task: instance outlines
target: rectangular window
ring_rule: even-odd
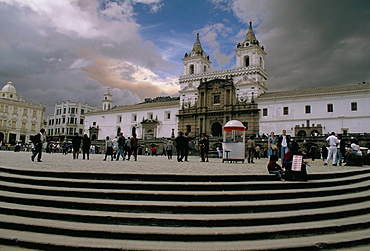
[[[289,108],[288,107],[284,107],[283,110],[283,115],[288,115],[289,113]]]
[[[37,115],[36,110],[34,110],[33,113],[33,114],[34,119]]]
[[[122,121],[122,115],[117,115],[116,122],[117,123],[121,123]]]
[[[96,126],[96,122],[93,122],[93,126]]]
[[[170,111],[166,111],[165,114],[165,120],[170,120],[171,118],[171,112]]]
[[[23,112],[23,116],[27,116],[27,108],[24,108]]]
[[[351,111],[357,111],[357,102],[352,102],[351,105]]]
[[[84,114],[84,109],[81,109],[81,114]]]
[[[268,109],[267,108],[263,108],[263,116],[268,116]]]
[[[305,112],[306,114],[311,113],[311,106],[310,105],[306,105],[305,108]]]
[[[333,112],[333,104],[327,104],[327,112]]]
[[[245,127],[247,131],[248,129],[248,122],[243,122],[242,123]]]
[[[132,114],[131,116],[131,120],[132,122],[136,122],[137,120],[137,114]]]
[[[220,104],[220,95],[214,95],[214,104]]]
[[[80,119],[80,124],[83,125],[84,123],[84,119]]]
[[[62,123],[65,124],[66,120],[66,118],[64,116],[62,119]]]
[[[153,117],[153,113],[148,113],[147,118],[147,119],[151,119],[152,121]]]
[[[186,127],[187,133],[191,133],[191,125],[186,125]]]
[[[63,114],[66,114],[66,108],[63,108]]]
[[[26,129],[26,123],[24,122],[22,122],[22,128],[23,130]]]

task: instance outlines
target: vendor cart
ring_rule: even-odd
[[[223,162],[227,161],[231,162],[236,161],[240,161],[245,162],[245,127],[240,121],[236,120],[232,120],[227,122],[223,128],[224,131],[223,136],[223,141],[222,145],[223,151]]]

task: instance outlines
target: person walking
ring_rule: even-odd
[[[287,152],[289,152],[290,142],[291,142],[291,138],[290,136],[286,134],[286,130],[284,130],[283,129],[282,134],[278,139],[278,147],[280,151],[280,155],[282,162],[284,159],[284,157]]]
[[[108,155],[112,156],[111,157],[111,161],[113,161],[114,157],[113,156],[113,142],[108,135],[107,137],[106,135],[106,142],[105,157],[103,160],[104,161],[106,161]]]
[[[137,157],[138,143],[138,139],[136,138],[136,134],[133,134],[130,140],[131,148],[130,150],[131,152],[134,156],[134,161],[137,161]]]
[[[127,156],[127,160],[130,160],[131,152],[132,154],[131,149],[131,138],[129,137],[126,139],[124,151],[124,156]]]
[[[44,142],[44,138],[43,134],[45,133],[45,129],[41,128],[43,129],[40,129],[40,132],[33,137],[32,142],[34,145],[34,149],[33,153],[31,157],[31,159],[33,162],[35,158],[37,155],[37,162],[42,162],[41,158],[42,156],[42,147]]]
[[[256,146],[256,144],[254,140],[254,136],[251,136],[249,140],[247,141],[246,146],[247,151],[248,163],[254,163],[253,159],[254,157],[254,153]]]
[[[85,159],[85,154],[87,158],[87,160],[89,160],[89,156],[91,145],[91,140],[86,133],[85,135],[84,133],[83,140],[83,159]]]
[[[175,139],[177,154],[177,160],[178,162],[182,162],[185,155],[185,150],[187,141],[183,135],[183,132],[179,132],[178,138],[177,136]]]
[[[173,151],[174,147],[173,144],[171,140],[168,140],[168,142],[166,146],[166,148],[167,156],[168,160],[172,160]]]
[[[184,137],[186,142],[185,142],[184,157],[184,161],[187,162],[188,162],[189,148],[190,138],[188,137],[188,133],[185,133],[185,137]]]
[[[124,154],[126,141],[125,137],[124,137],[122,132],[121,132],[117,140],[118,147],[118,151],[116,159],[116,161],[118,161],[120,156],[121,156],[123,161],[125,160],[125,154]]]
[[[275,156],[279,155],[277,153],[278,148],[277,143],[277,139],[274,134],[274,132],[271,132],[269,137],[268,140],[268,150],[267,155],[269,159],[271,155],[277,155]]]
[[[199,140],[200,154],[201,158],[201,162],[205,162],[206,152],[206,136],[203,132]]]
[[[72,147],[73,155],[73,159],[78,159],[79,154],[80,150],[81,143],[82,139],[82,137],[77,134],[79,133],[75,133],[72,139]]]
[[[337,137],[335,136],[335,132],[332,132],[330,136],[326,139],[327,144],[329,148],[328,153],[328,155],[324,165],[328,165],[330,159],[331,157],[333,162],[333,166],[337,166],[337,146],[339,143],[339,141]]]

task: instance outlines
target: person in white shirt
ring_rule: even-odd
[[[328,145],[328,150],[329,148],[328,155],[326,161],[324,165],[328,165],[330,158],[334,159],[333,160],[333,166],[337,166],[337,147],[339,143],[339,141],[337,137],[336,137],[334,132],[332,132],[330,136],[326,139],[326,141]]]

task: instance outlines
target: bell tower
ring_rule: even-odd
[[[198,32],[197,37],[192,50],[190,53],[186,53],[184,58],[183,59],[183,75],[191,75],[203,73],[208,72],[210,68],[211,62],[206,54],[203,49],[201,45],[199,37],[199,33]]]
[[[267,79],[267,75],[265,67],[265,57],[266,53],[263,45],[262,47],[256,37],[252,27],[252,22],[250,22],[248,31],[245,38],[243,42],[238,44],[235,50],[236,54],[236,71],[243,71],[243,74],[238,75],[234,75],[234,80],[237,91],[239,101],[250,101],[264,93],[267,89],[265,82]]]
[[[109,88],[108,88],[106,93],[104,94],[104,98],[102,102],[103,103],[102,107],[103,111],[104,111],[108,110],[112,108],[112,95]]]
[[[259,45],[261,44],[259,42],[256,38],[254,32],[252,28],[252,22],[250,22],[250,25],[247,33],[245,38],[243,42],[238,44],[236,50],[235,48],[236,56],[236,68],[239,68],[255,66],[259,67],[264,70],[265,70],[265,58],[266,52],[264,51],[264,47]]]

